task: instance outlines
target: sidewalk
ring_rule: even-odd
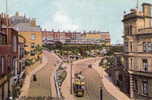
[[[30,87],[28,92],[28,96],[35,97],[47,97],[49,96],[54,97],[58,96],[56,94],[56,90],[54,82],[54,73],[55,73],[57,68],[61,61],[60,58],[53,53],[51,52],[47,52],[46,50],[45,54],[47,59],[47,65],[46,63],[45,67],[42,68],[35,73],[36,77],[37,77],[37,81],[35,81],[31,80],[31,82]]]
[[[94,65],[94,67],[93,67],[99,74],[102,79],[103,88],[108,92],[108,94],[104,94],[104,93],[103,91],[103,96],[106,95],[106,96],[110,94],[111,96],[112,97],[113,97],[117,100],[132,100],[122,92],[111,82],[110,78],[106,72],[105,72],[103,68],[98,66],[99,62],[97,61]]]
[[[24,96],[28,96],[28,91],[30,86],[30,82],[32,81],[30,81],[33,74],[34,74],[42,68],[47,64],[48,60],[45,56],[46,55],[43,55],[42,62],[43,63],[37,62],[33,65],[30,67],[26,69],[27,74],[25,79],[24,82],[23,87],[21,89],[21,93],[19,97],[20,98]]]
[[[56,71],[58,68],[58,67],[62,61],[60,57],[59,57],[55,54],[53,52],[53,55],[57,60],[58,61],[57,64],[54,65],[56,66],[50,77],[50,83],[53,83],[51,85],[52,97],[57,97],[57,93],[55,83],[54,76],[56,72]]]

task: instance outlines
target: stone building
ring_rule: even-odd
[[[151,7],[152,5],[147,3],[143,3],[142,6],[142,10],[138,9],[131,9],[129,13],[125,13],[125,14],[122,21],[124,25],[124,37],[123,35],[124,41],[124,51],[125,49],[124,55],[126,59],[125,62],[125,66],[129,67],[128,68],[129,75],[130,79],[130,97],[132,98],[136,98],[136,100],[150,100],[152,97],[152,52],[152,28],[151,24],[152,20],[151,11]]]

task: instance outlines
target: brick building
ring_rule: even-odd
[[[12,28],[9,27],[7,28],[6,29],[7,21],[6,17],[9,17],[4,14],[1,14],[0,17],[0,100],[4,100],[8,98],[9,96],[13,95],[13,91],[11,81],[12,77],[16,74],[17,74],[17,63],[18,51],[17,47],[18,49],[18,35],[17,31],[16,31]],[[8,19],[8,26],[10,21]]]
[[[110,42],[111,38],[110,40],[110,34],[107,32],[95,32],[97,31],[89,32],[73,32],[67,31],[69,32],[61,31],[63,32],[57,31],[56,32],[53,30],[51,31],[44,31],[42,32],[43,36],[43,42],[48,43],[48,42],[50,43],[54,43],[55,41],[59,41],[66,44],[104,44],[108,46],[112,44]]]

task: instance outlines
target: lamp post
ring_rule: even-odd
[[[70,67],[70,74],[71,72],[70,76],[71,80],[70,78],[70,85],[71,83],[70,87],[71,85],[71,90],[70,91],[72,95],[72,89],[73,91],[72,87],[73,89],[72,82],[72,76],[73,70],[73,66],[71,58],[70,59],[70,64],[71,62]]]

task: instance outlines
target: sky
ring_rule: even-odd
[[[123,41],[122,37],[123,35],[123,23],[121,22],[123,15],[123,11],[128,11],[133,8],[136,8],[137,2],[137,0],[8,0],[8,12],[10,15],[14,15],[17,11],[21,13],[22,15],[26,15],[27,17],[36,18],[36,21],[37,19],[39,25],[44,29],[51,30],[53,29],[57,31],[59,30],[61,31],[65,30],[66,31],[72,30],[70,31],[93,31],[93,30],[105,32],[110,32],[111,39],[113,44],[122,43]],[[0,0],[0,12],[5,12],[5,0]],[[143,2],[152,3],[152,0],[139,0],[139,4],[140,6]]]

